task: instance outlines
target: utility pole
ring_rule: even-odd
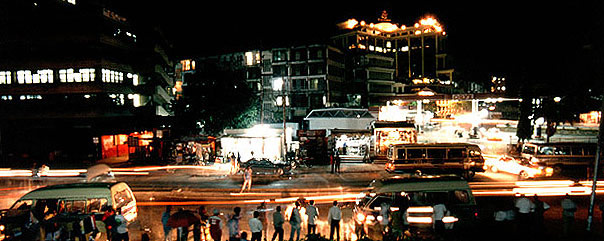
[[[593,220],[594,209],[595,201],[596,187],[599,170],[599,164],[602,157],[601,153],[603,150],[602,146],[604,143],[604,120],[600,117],[599,131],[596,152],[596,157],[593,170],[592,190],[590,198],[590,203],[588,212],[587,227],[587,231],[591,231],[591,227]],[[602,117],[604,113],[604,92],[601,97],[602,97],[602,104],[600,112]]]

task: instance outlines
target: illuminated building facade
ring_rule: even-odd
[[[409,92],[425,87],[429,87],[439,93],[451,93],[456,86],[453,80],[453,69],[449,66],[445,49],[447,35],[440,23],[434,17],[427,17],[412,26],[399,25],[391,22],[385,10],[376,24],[352,19],[338,25],[341,33],[331,38],[332,44],[344,50],[346,54],[346,63],[350,66],[346,81],[352,82],[351,89],[346,90],[349,96],[363,96],[362,106],[372,106],[382,104],[384,97],[392,96],[402,92]]]
[[[172,75],[173,65],[167,54],[168,45],[160,33],[149,26],[133,26],[130,20],[112,7],[111,1],[95,0],[80,1],[72,0],[49,0],[45,1],[11,0],[4,3],[9,10],[2,23],[3,33],[0,38],[0,97],[0,158],[4,160],[27,159],[41,160],[67,158],[81,161],[100,159],[103,142],[101,136],[133,133],[155,128],[162,117],[171,115],[169,107],[172,97],[173,80]],[[124,145],[123,141],[114,141],[116,145]]]
[[[282,122],[285,111],[286,120],[299,122],[313,109],[328,107],[342,107],[348,101],[343,93],[345,69],[344,56],[343,52],[333,47],[321,44],[312,44],[283,48],[273,48],[265,50],[251,50],[181,61],[178,70],[184,75],[195,70],[184,70],[185,61],[194,62],[199,66],[205,63],[211,63],[239,74],[241,78],[246,80],[250,88],[255,91],[262,103],[260,121],[267,123],[273,123]]]
[[[491,87],[490,92],[493,93],[505,93],[506,91],[506,81],[505,77],[503,77],[493,76],[491,80]]]

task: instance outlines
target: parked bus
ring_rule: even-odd
[[[421,144],[406,144],[392,145],[389,150],[388,155],[388,162],[385,167],[387,172],[408,173],[444,173],[461,175],[467,179],[471,179],[477,172],[485,172],[484,165],[485,161],[482,155],[480,147],[476,144],[460,143],[435,143]]]
[[[595,159],[596,151],[596,143],[524,143],[521,148],[520,156],[524,159],[543,166],[553,167],[555,173],[559,173],[566,168],[587,168],[592,166]]]
[[[372,161],[379,160],[387,160],[388,149],[390,145],[402,144],[417,143],[417,132],[413,123],[404,121],[395,122],[385,121],[377,121],[372,123],[373,134],[372,139],[372,143],[370,147],[370,158]]]

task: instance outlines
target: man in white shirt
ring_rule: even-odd
[[[518,227],[520,236],[524,236],[527,235],[530,228],[530,224],[531,218],[530,214],[531,210],[535,207],[531,200],[527,198],[524,194],[521,194],[519,199],[516,200],[515,205],[517,212]]]
[[[438,204],[434,205],[433,208],[433,212],[434,228],[437,234],[443,234],[445,229],[443,219],[447,211],[448,211],[445,205],[441,200]]]
[[[329,210],[328,217],[328,221],[330,224],[330,240],[333,240],[333,235],[335,230],[336,231],[337,239],[335,240],[339,241],[340,237],[340,221],[342,216],[341,211],[338,205],[337,201],[333,201],[333,205]]]
[[[252,234],[252,236],[250,241],[261,241],[262,239],[262,235],[263,225],[261,221],[257,218],[261,215],[260,214],[258,211],[254,211],[253,216],[249,221],[250,230]]]
[[[315,222],[318,217],[319,213],[318,209],[314,205],[314,200],[310,200],[306,211],[308,216],[308,234],[316,234],[316,224]]]

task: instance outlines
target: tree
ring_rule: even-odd
[[[204,66],[204,68],[198,68],[198,72],[185,77],[182,97],[177,101],[175,111],[176,118],[175,129],[178,135],[202,134],[213,135],[218,135],[226,128],[247,128],[257,119],[259,114],[258,105],[258,100],[252,90],[249,88],[242,72],[232,71],[220,69],[216,66]]]

